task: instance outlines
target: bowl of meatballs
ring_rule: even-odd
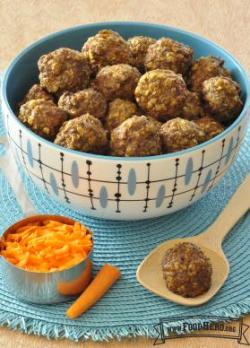
[[[107,22],[79,26],[51,34],[37,41],[25,49],[11,62],[4,75],[1,89],[3,114],[10,145],[17,160],[26,173],[38,187],[64,204],[85,214],[101,218],[123,220],[143,219],[161,216],[174,212],[190,205],[202,197],[214,187],[226,172],[234,160],[246,131],[250,104],[250,89],[247,74],[234,57],[211,41],[185,31],[161,25],[127,22]]]

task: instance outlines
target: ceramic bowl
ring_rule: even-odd
[[[190,205],[202,197],[216,185],[226,172],[234,160],[247,127],[250,102],[250,94],[249,81],[246,73],[237,60],[222,48],[210,41],[191,33],[162,25],[125,22],[111,22],[78,26],[52,34],[34,43],[25,49],[11,62],[4,76],[2,86],[2,102],[4,117],[10,143],[17,159],[36,185],[47,193],[70,207],[81,211],[86,214],[101,218],[122,220],[151,218],[171,213]],[[226,68],[230,70],[234,78],[241,86],[244,107],[241,113],[231,126],[222,133],[211,140],[192,148],[171,154],[147,157],[135,158],[110,157],[79,152],[60,147],[36,135],[22,124],[15,115],[15,108],[17,104],[31,85],[37,81],[38,76],[37,61],[40,56],[59,47],[68,47],[79,50],[86,39],[105,27],[116,31],[126,38],[136,35],[147,35],[157,38],[167,36],[193,47],[195,54],[194,59],[201,56],[212,55],[224,59]]]

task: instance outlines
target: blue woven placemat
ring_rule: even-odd
[[[236,161],[217,187],[212,190],[207,196],[192,206],[186,209],[168,216],[150,220],[133,222],[119,222],[99,220],[82,215],[64,206],[59,204],[36,188],[27,177],[23,175],[25,187],[35,206],[39,212],[62,214],[81,221],[94,230],[95,246],[93,257],[95,272],[104,263],[109,262],[120,267],[122,274],[122,278],[109,292],[106,296],[82,317],[75,321],[68,320],[64,314],[69,304],[47,305],[34,305],[23,303],[6,291],[4,276],[0,270],[0,325],[5,325],[13,329],[18,329],[30,334],[42,335],[51,338],[67,338],[73,340],[87,339],[102,340],[142,335],[153,337],[157,335],[154,327],[158,322],[160,318],[167,318],[171,316],[210,315],[229,317],[238,317],[250,311],[250,255],[249,251],[250,247],[250,214],[242,219],[226,239],[224,243],[224,249],[231,265],[230,275],[224,286],[215,298],[208,303],[198,308],[187,308],[173,304],[150,293],[138,284],[135,276],[136,268],[143,258],[156,246],[167,239],[194,235],[200,232],[213,222],[237,187],[250,170],[250,156],[249,152],[250,138],[250,128]],[[22,217],[22,212],[4,176],[0,174],[0,232],[14,222]],[[5,131],[1,124],[0,133]],[[184,318],[185,322],[190,321]]]

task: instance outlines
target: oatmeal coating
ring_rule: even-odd
[[[222,124],[217,121],[211,116],[207,114],[207,115],[204,116],[194,121],[204,132],[206,136],[206,140],[208,140],[214,137],[224,131],[224,128]]]
[[[116,32],[109,30],[105,29],[98,32],[95,36],[89,37],[82,47],[82,51],[90,64],[92,72],[96,72],[105,66],[109,65],[122,64],[122,63],[129,64],[131,63],[131,54],[128,43]]]
[[[54,100],[52,95],[51,95],[43,88],[38,84],[34,84],[29,90],[26,94],[20,105],[24,104],[28,101],[36,99],[42,99],[53,102]]]
[[[211,78],[211,77],[220,76],[224,76],[229,77],[231,76],[228,70],[225,69],[223,65],[224,61],[218,58],[212,56],[208,56],[206,57],[202,57],[193,62],[189,71],[188,81],[188,85],[191,90],[198,93],[201,93],[202,85],[204,81]]]
[[[128,41],[129,46],[132,56],[131,65],[136,66],[140,71],[144,71],[145,70],[144,63],[145,57],[149,46],[155,43],[156,39],[150,37],[144,36],[135,36],[128,39]]]
[[[112,131],[111,136],[111,154],[115,156],[148,156],[157,155],[161,153],[161,142],[159,133],[159,129],[148,117],[141,115],[143,116],[134,116],[126,120],[119,126]]]
[[[168,121],[161,126],[160,133],[161,138],[162,142],[163,150],[166,153],[172,152],[179,151],[195,146],[200,143],[204,142],[207,139],[204,132],[195,122],[184,119],[177,117],[179,118],[172,119]]]
[[[132,116],[137,114],[137,105],[134,103],[128,100],[117,98],[110,102],[109,105],[108,110],[106,118],[105,127],[110,131],[117,127],[127,119],[131,117]]]
[[[205,255],[201,249],[192,243],[185,242],[183,243],[178,243],[167,251],[162,262],[162,269],[167,288],[171,291],[181,296],[192,298],[200,295],[206,292],[211,287],[212,267],[209,258]]]
[[[234,81],[230,78],[219,76],[217,76],[203,82],[202,94],[205,104],[207,110],[212,113],[215,118],[222,123],[226,123],[231,121],[237,116],[238,116],[242,108],[243,104],[240,97],[240,86]]]
[[[153,44],[149,46],[145,58],[145,64],[146,70],[165,69],[174,71],[176,73],[185,74],[189,68],[192,62],[193,50],[192,48],[181,43],[173,40],[169,38],[161,38]]]
[[[112,100],[116,98],[133,99],[135,89],[139,80],[141,75],[137,68],[131,66],[127,64],[116,64],[118,65],[107,66],[101,69],[98,73],[94,82],[93,83],[94,87],[98,90],[104,95],[107,100]]]
[[[38,67],[40,72],[39,77],[41,86],[45,88],[48,92],[53,93],[59,94],[59,95],[65,91],[74,91],[88,87],[90,76],[90,71],[89,66],[83,54],[77,51],[67,48],[60,48],[56,50],[44,55],[39,58],[38,63]]]
[[[135,90],[135,97],[137,102],[143,111],[147,113],[147,114],[160,120],[166,120],[180,115],[182,111],[186,97],[187,88],[181,75],[177,74],[170,70],[157,69],[148,72],[142,75]]]
[[[49,140],[54,140],[57,133],[64,121],[66,121],[68,116],[66,112],[57,107],[54,103],[48,100],[40,99],[35,99],[27,102],[20,107],[18,118],[35,133]]]
[[[190,120],[194,120],[198,118],[202,115],[203,111],[201,104],[200,98],[198,94],[196,93],[187,91],[186,96],[186,97],[181,115],[184,118]]]
[[[146,117],[147,117],[149,121],[151,121],[154,125],[156,127],[157,131],[160,131],[160,129],[163,124],[163,123],[152,117],[147,115],[142,115]],[[141,114],[137,114],[138,116]]]
[[[88,113],[92,115],[97,118],[101,119],[105,117],[105,115],[107,108],[107,103],[103,95],[99,92],[92,88],[88,88],[74,93],[68,92],[63,93],[58,102],[58,106],[69,114],[71,118],[74,118],[82,115]]]
[[[87,113],[79,117],[70,120],[65,122],[60,129],[56,137],[55,142],[57,144],[70,149],[99,154],[104,154],[106,151],[108,145],[107,134],[99,120],[93,116]]]

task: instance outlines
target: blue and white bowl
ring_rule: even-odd
[[[112,22],[79,26],[52,34],[36,42],[25,49],[11,62],[4,76],[2,86],[2,103],[6,127],[10,143],[17,159],[37,186],[60,201],[87,214],[101,218],[122,220],[151,218],[171,213],[188,206],[202,197],[216,185],[226,172],[234,160],[247,127],[250,104],[250,89],[247,74],[234,57],[217,45],[196,35],[181,30],[160,25],[141,23],[119,22]],[[190,149],[175,153],[149,157],[131,158],[100,156],[66,149],[45,140],[31,131],[18,120],[15,114],[15,107],[29,87],[38,80],[37,60],[40,56],[59,47],[69,47],[75,49],[80,49],[84,41],[98,31],[107,28],[117,31],[126,38],[136,35],[147,35],[157,38],[167,36],[193,47],[196,58],[200,56],[212,55],[224,59],[225,64],[241,87],[244,107],[241,113],[231,126],[222,133],[211,140]]]

